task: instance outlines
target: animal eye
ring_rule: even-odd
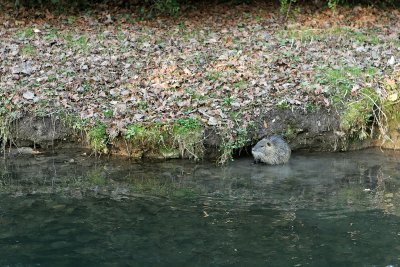
[[[267,142],[267,146],[271,146],[271,143],[269,142]]]

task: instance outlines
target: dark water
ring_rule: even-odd
[[[390,151],[367,150],[350,153],[322,154],[294,154],[289,165],[275,167],[253,164],[250,158],[239,159],[222,168],[210,163],[195,163],[187,161],[170,161],[158,163],[132,163],[122,160],[97,160],[93,158],[66,155],[54,157],[44,156],[0,161],[0,266],[374,266],[400,266],[400,154]]]

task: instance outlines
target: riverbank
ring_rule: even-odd
[[[9,146],[34,146],[41,149],[70,146],[90,147],[95,154],[120,154],[138,158],[218,158],[219,162],[226,162],[235,153],[253,144],[265,135],[278,134],[285,136],[294,150],[303,149],[326,151],[340,151],[376,145],[391,148],[399,148],[399,115],[400,10],[363,7],[313,10],[307,6],[299,6],[284,24],[277,6],[261,3],[257,5],[217,5],[210,7],[199,7],[185,11],[179,17],[144,20],[133,10],[101,6],[89,12],[52,13],[44,10],[19,10],[18,15],[11,7],[1,6],[0,27],[0,81],[1,95],[0,99],[1,133],[4,149]]]

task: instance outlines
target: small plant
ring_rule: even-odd
[[[175,121],[172,127],[172,134],[174,147],[176,144],[178,148],[182,157],[186,156],[190,158],[194,158],[196,161],[202,157],[204,151],[203,140],[203,128],[200,122],[197,118],[188,118],[186,119],[179,119]]]
[[[68,16],[67,19],[67,23],[70,24],[74,24],[76,21],[76,17],[74,16]]]
[[[254,127],[253,123],[249,124],[247,128],[238,127],[236,130],[233,130],[233,133],[229,132],[227,128],[221,135],[225,137],[223,137],[223,141],[220,148],[220,156],[218,160],[219,165],[220,164],[225,164],[227,161],[232,160],[232,155],[235,150],[241,149],[247,145],[251,141],[248,137],[248,129],[252,127]]]
[[[36,50],[35,46],[31,44],[27,44],[23,46],[21,50],[22,54],[27,55],[31,55],[35,54]]]
[[[219,71],[213,72],[209,72],[209,71],[205,73],[205,78],[209,80],[214,81],[218,80],[222,75],[223,74]]]
[[[90,146],[96,154],[99,154],[108,153],[107,143],[108,139],[107,133],[106,130],[106,126],[104,123],[98,122],[87,132],[88,141]]]
[[[88,172],[87,172],[85,176],[85,178],[89,181],[87,181],[89,185],[103,186],[104,185],[107,183],[107,179],[106,178],[102,172],[98,170],[92,170]]]
[[[279,101],[276,105],[277,108],[283,110],[288,109],[290,108],[290,104],[289,103],[286,99],[283,99]]]
[[[85,129],[87,125],[87,121],[83,119],[79,116],[75,114],[71,113],[60,113],[61,120],[65,126],[66,126],[72,129],[76,132],[80,132],[82,133]]]
[[[223,100],[223,106],[227,107],[231,106],[231,105],[234,100],[233,98],[227,96],[227,98],[226,96]]]
[[[58,31],[55,29],[50,29],[46,34],[45,36],[44,34],[44,40],[48,41],[53,40],[57,38],[58,38]]]
[[[111,109],[107,109],[103,111],[103,114],[105,118],[112,118],[113,116],[113,111]]]
[[[235,82],[233,85],[233,87],[238,89],[242,89],[246,88],[247,84],[248,83],[244,80],[242,80]]]
[[[131,145],[131,149],[129,153],[132,157],[137,158],[142,157],[144,153],[158,154],[161,148],[166,147],[165,141],[166,137],[165,125],[158,124],[158,123],[153,124],[135,123],[128,126],[126,132],[124,133],[124,137]]]
[[[148,106],[147,102],[143,101],[138,101],[136,104],[137,108],[140,110],[146,110]]]
[[[18,32],[17,35],[20,38],[29,38],[33,36],[34,32],[32,28],[30,27],[28,27],[23,30]]]
[[[366,139],[369,135],[367,132],[367,126],[372,117],[374,116],[373,111],[374,105],[378,103],[379,99],[377,93],[373,89],[365,88],[361,90],[359,99],[355,100],[345,103],[344,109],[341,117],[340,126],[343,131],[347,132],[350,136],[355,137],[360,140]]]
[[[88,48],[88,38],[85,36],[84,35],[76,37],[70,34],[65,34],[64,33],[63,38],[66,42],[66,46],[75,50],[79,50],[80,49],[84,51],[86,51]]]

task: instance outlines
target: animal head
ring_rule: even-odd
[[[255,162],[263,162],[269,164],[282,164],[288,161],[290,157],[291,151],[288,145],[281,137],[277,136],[270,136],[272,137],[265,138],[261,140],[253,147],[252,152]]]

